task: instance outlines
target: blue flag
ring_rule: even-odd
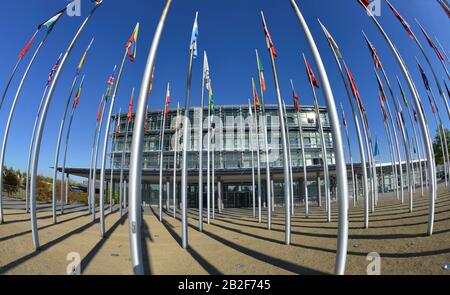
[[[380,156],[379,144],[378,143],[378,139],[377,137],[375,146],[374,151],[374,157]]]
[[[193,57],[196,58],[198,54],[197,41],[199,34],[197,19],[198,18],[198,14],[197,12],[193,28],[192,35],[191,37],[190,50],[193,50]]]

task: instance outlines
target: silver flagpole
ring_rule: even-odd
[[[258,70],[259,79],[260,83],[261,103],[262,108],[261,110],[263,117],[262,122],[262,126],[264,134],[265,155],[266,165],[266,194],[267,194],[266,198],[268,205],[268,229],[271,230],[272,224],[272,212],[274,208],[272,207],[273,201],[273,196],[271,188],[270,165],[270,154],[268,142],[267,115],[265,109],[265,98],[264,91],[262,83],[262,74],[259,68]],[[258,52],[259,51],[255,50],[256,54],[257,62],[260,61]],[[258,66],[259,67],[259,63]]]
[[[330,84],[320,55],[312,35],[297,5],[294,0],[290,1],[298,17],[300,23],[304,31],[315,60],[323,86],[323,90],[329,114],[331,125],[336,162],[337,185],[338,207],[339,214],[338,229],[338,235],[336,265],[335,273],[341,275],[345,273],[348,238],[348,188],[344,151],[339,121],[336,106]]]
[[[186,93],[185,110],[183,126],[183,131],[182,172],[182,181],[181,186],[182,192],[181,196],[182,202],[182,247],[187,250],[188,242],[188,231],[187,192],[188,181],[187,160],[188,155],[187,151],[190,146],[189,138],[189,129],[188,127],[189,123],[190,101],[191,89],[192,75],[193,59],[197,44],[196,45],[197,39],[195,39],[194,44],[191,44],[190,49],[190,55],[188,71],[187,88]],[[198,12],[196,12],[195,22],[194,25],[198,24],[197,23],[198,17]]]
[[[421,144],[420,144],[418,139],[416,127],[416,123],[412,115],[411,109],[408,103],[405,93],[398,77],[399,76],[396,76],[397,82],[403,99],[408,112],[409,117],[413,131],[413,138],[416,146],[418,158],[419,158],[419,168],[421,187],[421,195],[423,198],[424,194],[424,183],[423,178],[422,163],[421,148],[422,150]]]
[[[212,184],[211,190],[212,196],[212,218],[214,221],[215,217],[215,127],[213,127],[212,130],[212,151],[211,164],[212,174],[211,178]]]
[[[211,169],[211,150],[210,152],[211,146],[211,109],[209,106],[209,102],[208,105],[208,116],[207,137],[207,223],[210,224],[211,222]]]
[[[287,117],[287,111],[285,102],[283,99],[283,108],[285,116],[284,120],[285,120],[286,129],[288,146],[289,165],[290,175],[290,180],[291,184],[290,188],[291,200],[291,216],[295,216],[295,209],[294,196],[293,189],[294,191],[293,184],[293,176],[292,161],[291,148],[289,130],[288,122]]]
[[[353,185],[352,184],[353,194],[353,207],[356,207],[356,200],[357,202],[355,183],[355,179],[354,164],[353,159],[349,132],[347,124],[346,123],[344,127],[345,129],[346,135],[348,148],[351,166],[352,181]],[[346,120],[344,109],[342,103],[341,104],[341,108],[343,119],[344,120]]]
[[[393,176],[396,180],[395,186],[397,194],[398,196],[398,179],[396,167],[395,162],[395,155],[392,137],[389,126],[388,125],[387,118],[384,118],[384,114],[382,109],[382,114],[384,126],[386,132],[390,150],[391,167]]]
[[[272,67],[277,95],[278,106],[278,110],[280,121],[281,135],[283,154],[284,181],[284,188],[285,210],[285,244],[290,246],[291,240],[291,229],[290,196],[290,189],[289,166],[289,161],[288,157],[286,127],[284,123],[284,116],[281,92],[277,72],[275,61],[271,45],[266,34],[266,40],[267,46],[271,59]],[[261,14],[264,24],[265,22],[264,15],[261,10]]]
[[[95,182],[94,180],[94,184],[92,180],[93,176],[93,168],[95,155],[97,138],[98,131],[100,118],[98,117],[97,116],[96,122],[96,126],[94,130],[93,143],[91,153],[90,169],[88,183],[88,198],[87,196],[88,202],[88,212],[91,212],[91,208],[92,204],[91,203],[92,198],[91,196],[92,192],[92,188],[93,184],[95,187]],[[100,115],[104,107],[103,102],[106,94],[102,94],[101,103],[99,107]]]
[[[200,107],[199,130],[199,194],[198,198],[199,202],[199,210],[198,214],[199,222],[199,231],[202,232],[203,230],[203,125],[204,103],[204,91],[205,85],[206,71],[205,67],[207,56],[206,58],[206,53],[204,50],[204,55],[203,74],[202,81],[201,100]]]
[[[30,172],[31,160],[33,148],[34,139],[36,135],[36,131],[42,109],[47,91],[50,85],[50,83],[53,77],[53,75],[59,65],[59,63],[62,57],[62,53],[61,53],[57,61],[53,67],[49,76],[41,99],[40,102],[36,116],[32,133],[32,136],[30,142],[29,150],[27,163],[26,186],[26,208],[27,214],[29,211],[29,195],[30,191],[29,189],[30,187],[29,182]]]
[[[128,47],[127,47],[123,58],[121,64],[118,74],[111,100],[109,112],[106,122],[106,128],[104,136],[103,145],[102,161],[100,175],[99,207],[100,211],[100,232],[102,238],[105,234],[105,225],[104,218],[105,220],[104,207],[104,201],[105,181],[106,163],[109,139],[109,135],[110,131],[112,118],[115,105],[116,96],[117,94],[126,60],[128,56]],[[139,28],[139,23],[137,23],[136,28]]]
[[[431,236],[433,233],[434,222],[435,206],[436,188],[437,184],[435,172],[435,163],[434,159],[430,133],[426,123],[425,116],[420,106],[420,98],[410,74],[407,69],[406,65],[395,46],[370,10],[359,0],[357,1],[362,5],[377,27],[390,47],[397,61],[408,84],[408,86],[413,97],[417,111],[422,133],[424,144],[426,148],[426,153],[428,164],[428,172],[430,180],[429,183],[429,214],[427,234]]]
[[[25,82],[28,76],[30,70],[34,62],[42,48],[48,36],[48,31],[39,44],[32,57],[23,75],[15,95],[9,114],[7,121],[3,138],[2,148],[0,158],[0,224],[4,222],[3,211],[3,204],[2,200],[3,186],[3,178],[5,157],[8,140],[11,125],[19,97],[22,91]],[[6,90],[5,93],[6,96]]]
[[[304,137],[303,132],[302,121],[301,123],[300,107],[297,113],[298,126],[300,134],[300,140],[302,156],[303,166],[304,183],[305,199],[305,215],[307,219],[309,216],[309,201],[308,190],[307,169],[307,165],[305,153]],[[293,93],[296,93],[293,82],[291,79],[291,85]],[[300,102],[299,105],[300,106]]]
[[[161,128],[160,131],[161,131],[160,136],[160,161],[159,182],[159,221],[162,222],[163,214],[163,209],[162,211],[163,203],[163,189],[164,191],[163,182],[163,174],[164,152],[164,143],[165,131],[166,119],[165,108],[163,112],[163,116]],[[167,93],[169,93],[170,89],[170,85],[168,82],[167,89]],[[167,96],[166,98],[166,105],[167,103]]]
[[[0,111],[2,107],[8,91],[11,84],[12,80],[14,77],[20,64],[23,59],[24,55],[23,57],[21,53],[8,79],[8,81],[4,90],[2,96],[0,103]],[[30,40],[34,40],[40,29],[38,28],[35,32]],[[29,43],[27,43],[28,46],[28,44],[32,45]]]
[[[176,182],[177,174],[177,168],[178,148],[179,147],[178,130],[179,126],[180,106],[178,101],[177,108],[177,113],[175,127],[176,129],[175,134],[174,155],[173,177],[173,202],[174,206],[173,211],[173,217],[175,220],[176,216],[177,205],[176,198],[176,194],[177,180]],[[201,225],[202,228],[203,224],[203,217],[200,219],[202,220]]]
[[[126,148],[128,144],[128,139],[130,122],[130,118],[128,118],[126,124],[125,139],[122,150],[121,157],[120,175],[119,178],[119,206],[120,216],[123,216],[124,200],[124,192],[125,188],[124,185],[124,171],[126,152]],[[134,87],[132,90],[132,94],[131,98],[133,98],[134,94]]]
[[[435,39],[439,46],[441,50],[441,53],[443,53],[448,63],[449,62],[450,64],[450,60],[446,50],[444,48],[440,42],[435,35]],[[447,71],[447,76],[449,76],[448,72],[445,67],[446,73]]]
[[[75,112],[76,107],[75,103],[72,108],[71,115],[69,121],[66,138],[65,141],[65,145],[63,157],[63,163],[61,173],[62,171],[61,190],[60,194],[61,210],[61,214],[65,213],[64,212],[64,196],[65,174],[65,170],[67,157],[67,153],[69,144],[71,130]],[[80,94],[82,89],[84,84],[85,76],[83,76],[79,87]],[[67,190],[66,193],[67,195]]]
[[[115,191],[114,184],[114,171],[115,153],[114,149],[117,144],[117,140],[118,136],[117,132],[114,132],[113,139],[113,143],[111,149],[111,160],[110,167],[111,171],[110,178],[111,183],[110,198],[110,211],[112,214],[114,210],[113,205],[113,199]],[[121,112],[121,107],[119,110],[119,116],[115,118],[117,125],[118,123],[117,127],[119,128],[119,133],[120,133],[121,117],[120,118]]]
[[[36,196],[37,192],[36,190],[38,167],[39,156],[44,126],[45,124],[48,111],[59,77],[67,59],[86,25],[96,10],[101,5],[102,1],[95,4],[75,35],[63,57],[61,61],[60,66],[56,72],[52,83],[49,89],[43,109],[41,118],[38,127],[34,145],[31,172],[31,189],[30,193],[31,203],[31,222],[33,242],[37,251],[40,247],[37,225],[36,206]]]
[[[95,198],[96,192],[97,168],[98,157],[100,141],[101,134],[103,127],[103,121],[108,101],[108,97],[106,95],[104,101],[104,102],[101,113],[99,125],[97,132],[95,147],[92,177],[92,181],[93,185],[91,187],[91,207],[92,221],[94,222],[96,218],[95,216],[96,214],[96,202]]]
[[[256,170],[257,174],[257,190],[258,196],[257,194],[258,200],[258,222],[262,224],[262,199],[261,188],[262,184],[261,180],[260,161],[260,133],[258,121],[258,109],[255,102],[254,109],[254,121],[256,140],[256,157],[257,165]],[[255,85],[254,81],[252,77],[252,85]]]
[[[407,160],[407,172],[409,176],[409,182],[408,180],[409,186],[409,212],[412,213],[413,211],[413,200],[414,202],[413,193],[413,189],[412,187],[413,183],[413,179],[411,171],[412,167],[411,166],[411,155],[409,149],[409,138],[405,130],[402,118],[400,113],[397,113],[397,119],[399,123],[400,130],[402,134],[403,141],[405,148],[405,152]]]
[[[57,193],[56,188],[57,190],[58,169],[59,159],[63,133],[66,121],[66,118],[69,106],[72,96],[74,90],[77,82],[86,56],[88,51],[89,51],[94,40],[94,37],[89,44],[85,52],[77,69],[71,86],[69,92],[61,120],[55,152],[54,164],[53,171],[52,199],[53,223],[57,223],[56,205]],[[61,196],[61,214],[63,214],[63,199]]]
[[[251,151],[251,155],[252,175],[252,197],[253,213],[253,217],[256,218],[256,198],[255,177],[254,156],[254,152],[253,131],[253,116],[251,104],[250,100],[248,101],[249,107],[249,150]]]
[[[330,186],[329,168],[328,163],[328,155],[323,128],[322,121],[321,123],[320,113],[317,96],[314,86],[310,80],[310,84],[313,95],[314,101],[315,112],[316,114],[317,128],[319,132],[321,144],[322,156],[323,163],[324,169],[325,193],[327,219],[327,221],[331,223],[331,209]],[[308,64],[305,55],[303,53],[303,57],[306,67]]]
[[[141,234],[141,225],[142,217],[141,209],[142,193],[141,188],[143,160],[144,127],[146,108],[148,101],[148,91],[152,75],[152,71],[154,64],[157,50],[164,25],[171,2],[171,0],[167,0],[155,33],[145,69],[139,97],[139,101],[135,119],[135,125],[132,144],[130,167],[129,216],[130,249],[132,260],[132,266],[134,274],[140,275],[144,274],[144,269],[142,259]]]
[[[329,44],[331,48],[337,64],[340,74],[343,83],[345,87],[349,104],[351,106],[352,114],[353,121],[355,126],[358,140],[360,156],[362,167],[363,176],[364,202],[364,227],[367,229],[369,226],[369,188],[367,170],[367,164],[366,157],[363,140],[362,139],[361,129],[357,113],[356,113],[354,104],[348,82],[345,77],[340,60],[341,58],[345,65],[345,61],[341,54],[337,52],[330,40],[329,39]],[[329,34],[327,30],[323,24],[319,21],[323,30],[325,35]]]

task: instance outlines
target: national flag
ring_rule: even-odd
[[[128,123],[131,123],[133,116],[134,99],[134,95],[133,95],[130,100],[128,114],[127,113]]]
[[[260,80],[260,84],[263,92],[265,92],[267,90],[266,83],[264,75],[264,68],[262,63],[258,55],[257,59],[258,63],[258,69]]]
[[[56,13],[56,14],[46,21],[39,25],[37,29],[39,30],[43,27],[45,27],[47,28],[47,32],[50,33],[55,25],[64,14],[66,11],[67,7],[65,7],[65,8]]]
[[[91,0],[91,3],[92,1],[95,5],[95,9],[96,8],[100,5],[102,4],[103,0]]]
[[[375,72],[376,76],[378,85],[381,98],[384,100],[382,101],[386,101],[387,97],[385,93],[384,87],[382,82],[378,74],[376,73]]]
[[[258,111],[260,107],[259,97],[258,94],[254,81],[253,77],[252,79],[253,95],[255,107]]]
[[[103,101],[105,97],[103,96],[101,99],[98,109],[97,116],[97,122],[100,122],[102,113],[103,105]]]
[[[305,57],[305,62],[307,70],[307,74],[310,82],[314,87],[319,88],[320,88],[320,86],[317,80],[311,67],[309,63]]]
[[[400,90],[404,103],[407,109],[408,107],[409,109],[409,103],[408,103],[406,95],[402,86],[398,77],[397,75],[397,80]]]
[[[294,90],[293,93],[294,104],[297,112],[298,112],[302,111],[300,109],[299,96]]]
[[[387,122],[388,118],[388,117],[384,103],[383,98],[382,100],[381,95],[379,96],[380,100],[380,105],[382,112],[384,120],[384,122]]]
[[[444,79],[444,83],[447,91],[448,97],[450,97],[450,91],[447,84],[445,80]]]
[[[365,7],[369,7],[371,1],[369,0],[361,0],[363,4]]]
[[[342,118],[343,124],[346,129],[348,128],[348,126],[344,110],[342,110]]]
[[[418,122],[418,116],[417,112],[415,108],[413,108],[414,118],[415,121]]]
[[[413,148],[413,153],[416,154],[417,154],[417,147],[416,142],[413,137],[412,139],[411,137],[411,140]]]
[[[164,115],[167,120],[169,112],[169,107],[171,99],[170,88],[170,84],[168,84],[167,87],[166,98],[165,107],[165,111]]]
[[[379,147],[378,137],[376,138],[376,142],[375,144],[373,156],[375,157],[380,156],[380,152]]]
[[[94,37],[89,44],[82,57],[77,68],[77,73],[78,75],[81,71],[84,65],[85,60],[94,40]]]
[[[49,86],[52,81],[53,77],[59,66],[60,61],[61,61],[62,56],[61,54],[58,58],[57,62],[54,65],[48,77],[47,82],[47,86]]]
[[[120,135],[121,131],[121,118],[120,114],[119,114],[116,127],[115,133],[116,137]]]
[[[152,94],[153,90],[154,83],[155,73],[155,66],[153,66],[152,71],[150,83],[149,88],[149,95]]]
[[[357,87],[353,76],[350,70],[347,66],[348,65],[344,64],[346,71],[348,80],[349,80],[351,87],[352,93],[355,99],[360,100],[360,97],[359,92]]]
[[[262,18],[263,27],[267,43],[269,49],[273,57],[277,58],[278,56],[278,54],[275,47],[269,31],[265,20],[263,12],[261,12]]]
[[[429,95],[428,96],[429,101],[432,111],[433,114],[436,114],[437,111],[436,108],[435,104],[434,104]]]
[[[149,131],[148,122],[148,106],[147,104],[145,115],[144,130],[144,132],[148,132]]]
[[[411,28],[409,24],[400,14],[393,6],[389,1],[386,1],[388,5],[393,12],[394,14],[401,23],[410,38],[410,39],[414,39],[414,35]]]
[[[210,87],[209,90],[209,106],[210,112],[212,116],[215,116],[215,103],[212,87]]]
[[[435,52],[438,57],[441,61],[445,61],[443,54],[442,54],[438,48],[434,43],[428,34],[422,26],[418,23],[423,34],[427,40],[427,41],[430,46]]]
[[[250,98],[248,101],[249,115],[251,118],[253,115],[253,113]]]
[[[31,46],[34,41],[37,34],[37,30],[36,32],[32,37],[27,43],[20,53],[19,55],[19,59],[23,58],[29,50]]]
[[[198,54],[198,39],[199,35],[198,20],[198,13],[196,13],[195,21],[194,21],[192,33],[191,38],[190,47],[190,51],[194,52],[193,53],[193,57],[196,58],[197,58]]]
[[[329,43],[332,48],[333,52],[336,54],[337,58],[342,59],[343,57],[338,46],[336,42],[325,26],[319,20],[319,24],[320,24]]]
[[[209,65],[208,61],[207,54],[208,53],[204,52],[203,73],[203,79],[207,90],[209,90],[211,82],[210,73]]]
[[[140,24],[138,22],[135,27],[134,31],[132,35],[126,44],[127,53],[129,58],[131,62],[134,62],[136,58],[137,50],[137,41],[139,32],[139,28]]]
[[[72,110],[75,110],[77,107],[79,103],[79,101],[81,97],[82,90],[84,85],[84,77],[83,77],[79,87],[76,94],[72,108]]]
[[[106,99],[107,99],[111,96],[115,81],[115,79],[116,67],[114,67],[113,73],[111,75],[108,79],[107,84],[108,84],[107,89]]]
[[[419,62],[418,64],[419,70],[421,74],[425,88],[429,91],[431,91],[431,90],[428,78],[427,77],[423,68]]]
[[[382,64],[377,52],[376,48],[374,46],[370,41],[364,33],[364,35],[365,39],[371,53],[375,66],[377,69],[381,69],[382,68]]]
[[[450,18],[450,8],[448,4],[448,3],[443,0],[438,0],[439,3],[446,13],[449,18]]]

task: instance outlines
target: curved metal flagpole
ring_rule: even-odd
[[[353,101],[351,92],[350,87],[345,77],[342,66],[340,61],[341,59],[347,69],[344,58],[335,41],[331,35],[325,27],[319,20],[319,24],[320,24],[326,36],[327,36],[328,42],[332,50],[336,63],[338,67],[341,78],[346,90],[348,101],[352,111],[352,117],[355,127],[358,140],[361,164],[362,164],[363,181],[364,197],[364,227],[367,229],[369,226],[369,188],[367,171],[367,167],[366,156],[361,131],[360,123],[357,114],[355,110],[355,106]],[[356,99],[358,97],[353,97]]]
[[[176,216],[177,205],[176,202],[176,196],[177,180],[176,182],[177,174],[177,164],[178,152],[179,144],[178,133],[178,129],[180,124],[179,120],[180,112],[180,105],[178,101],[177,108],[177,113],[175,127],[175,131],[174,152],[174,156],[173,177],[173,207],[174,205],[173,212],[173,217],[175,220]],[[203,202],[200,208],[201,211],[199,225],[200,232],[202,230],[203,224]],[[203,193],[200,201],[202,202],[203,200]]]
[[[287,117],[287,111],[285,102],[283,99],[283,109],[285,116],[284,120],[285,120],[286,129],[288,146],[289,166],[290,180],[291,186],[290,184],[291,204],[291,216],[295,216],[295,209],[294,196],[293,189],[294,191],[293,182],[294,184],[293,177],[293,172],[292,165],[293,167],[292,160],[291,149],[290,138],[288,122]]]
[[[54,165],[53,170],[52,197],[53,223],[57,223],[56,204],[57,185],[58,173],[58,168],[60,152],[63,134],[64,128],[65,128],[66,118],[70,102],[77,82],[85,60],[86,56],[92,45],[94,38],[93,38],[87,48],[83,56],[77,69],[71,86],[69,92],[61,120],[55,151]],[[63,198],[61,198],[61,214],[63,214]]]
[[[27,163],[26,186],[26,208],[27,214],[29,211],[29,195],[30,189],[29,191],[30,186],[29,181],[31,161],[34,139],[36,135],[37,124],[38,124],[40,116],[46,95],[54,74],[57,68],[62,57],[62,53],[61,53],[57,61],[53,67],[48,77],[45,89],[44,90],[38,109],[35,120],[29,147],[29,150]]]
[[[258,213],[258,222],[261,223],[262,221],[262,199],[261,188],[262,184],[261,180],[260,153],[260,133],[258,121],[258,109],[255,102],[254,109],[254,118],[253,116],[254,121],[256,141],[256,159],[257,163],[256,167],[257,177],[257,181]],[[252,77],[252,82],[254,86],[254,81]]]
[[[398,182],[397,172],[395,166],[395,156],[392,138],[390,130],[388,125],[387,118],[387,113],[385,118],[385,111],[383,106],[382,106],[381,110],[382,120],[383,118],[383,123],[387,137],[387,139],[389,146],[391,165],[392,173],[397,181]],[[395,186],[396,188],[398,194],[398,185]]]
[[[126,60],[129,54],[129,47],[127,46],[124,54],[118,74],[111,100],[109,112],[108,116],[106,120],[106,128],[104,136],[103,145],[102,161],[100,175],[99,207],[100,211],[100,233],[103,238],[105,234],[105,225],[104,218],[105,220],[104,207],[104,201],[105,181],[106,163],[108,147],[111,124],[115,103],[116,97],[122,76]],[[139,23],[137,23],[135,31],[139,28]]]
[[[135,125],[132,143],[130,167],[129,212],[129,221],[130,249],[132,261],[132,265],[134,274],[140,275],[144,274],[144,269],[142,259],[141,234],[141,225],[142,217],[141,208],[142,194],[141,187],[143,160],[144,127],[146,108],[148,100],[148,91],[152,75],[153,66],[155,62],[156,54],[160,39],[171,2],[171,0],[167,0],[155,33],[153,41],[150,50],[144,73],[135,120]]]
[[[162,118],[160,141],[160,161],[159,182],[159,221],[162,222],[163,216],[163,193],[164,189],[163,184],[163,174],[164,152],[164,139],[165,135],[166,117],[166,109],[164,109],[162,113],[163,119]],[[170,85],[168,82],[167,89],[167,93],[169,93],[170,89]],[[167,99],[166,101],[166,107],[167,105]]]
[[[255,49],[258,66],[258,72],[260,84],[261,102],[261,112],[263,117],[261,121],[262,126],[264,134],[264,138],[266,169],[266,198],[268,206],[268,219],[267,221],[268,225],[268,229],[271,230],[272,226],[272,211],[274,210],[273,205],[273,193],[271,188],[270,158],[270,152],[268,142],[268,134],[267,121],[267,117],[265,109],[265,91],[262,83],[263,79],[263,73],[261,68],[262,64],[260,65],[260,61],[259,57],[258,50]]]
[[[305,153],[304,137],[303,132],[303,128],[301,119],[301,115],[300,103],[295,101],[293,102],[298,104],[297,115],[298,125],[300,136],[300,142],[302,155],[303,167],[304,184],[305,198],[305,217],[309,219],[309,201],[308,190],[307,169],[307,163]],[[291,80],[291,86],[295,97],[297,94],[294,87],[293,80]],[[294,96],[294,100],[296,99]]]
[[[118,115],[120,116],[116,117],[117,128],[117,130],[113,136],[113,141],[111,149],[111,155],[112,153],[110,167],[111,171],[110,178],[111,183],[110,198],[110,210],[111,214],[114,210],[113,201],[115,191],[114,186],[114,170],[115,154],[114,149],[116,144],[117,146],[117,142],[118,132],[120,135],[121,116],[120,118],[121,112],[122,112],[120,107]]]
[[[397,82],[404,102],[405,106],[407,109],[409,117],[413,131],[413,136],[417,151],[417,153],[419,160],[419,168],[421,187],[421,195],[423,198],[424,194],[424,183],[423,179],[422,162],[421,150],[422,148],[420,144],[418,139],[416,127],[416,123],[412,115],[411,109],[400,81],[398,77],[399,76],[396,76]]]
[[[333,138],[333,142],[336,160],[337,188],[339,219],[338,224],[338,239],[337,248],[336,267],[335,272],[340,275],[344,274],[345,270],[348,241],[348,185],[346,175],[345,157],[344,152],[341,131],[336,106],[330,84],[320,55],[312,35],[295,1],[296,0],[290,0],[292,6],[297,15],[302,28],[304,31],[315,60],[319,73],[320,78],[322,82],[324,94],[329,114]]]
[[[209,66],[207,66],[207,60],[206,51],[204,51],[204,57],[203,70],[202,83],[201,98],[200,107],[199,130],[199,189],[199,193],[198,197],[199,203],[199,210],[198,214],[199,222],[199,231],[202,232],[203,230],[203,124],[204,106],[205,78],[206,80],[207,70],[209,73]],[[175,182],[176,172],[174,172],[174,180]],[[176,158],[176,151],[175,156]],[[177,116],[178,118],[178,113]]]
[[[207,137],[207,223],[210,224],[211,222],[211,170],[211,151],[210,153],[211,145],[211,109],[212,108],[208,107],[208,116]]]
[[[131,121],[131,117],[128,117],[126,125],[125,133],[125,137],[124,144],[122,149],[121,158],[120,172],[119,183],[119,206],[120,216],[123,216],[124,200],[124,189],[125,191],[124,182],[124,168],[125,164],[126,150],[128,143],[129,128]],[[131,98],[133,102],[134,92],[134,88],[133,88]],[[132,105],[130,102],[130,107],[132,107]]]
[[[61,209],[61,214],[65,213],[64,212],[64,196],[65,174],[65,170],[66,166],[67,154],[69,143],[72,125],[76,108],[78,104],[78,101],[80,97],[82,88],[84,84],[85,76],[83,76],[81,81],[77,95],[79,95],[75,98],[74,105],[73,103],[71,114],[68,126],[67,133],[65,141],[65,144],[62,169],[61,172],[62,172],[61,189],[60,195]]]
[[[248,119],[249,125],[249,149],[251,152],[252,177],[252,198],[253,214],[253,218],[256,218],[256,192],[255,177],[254,156],[254,150],[253,129],[253,113],[251,104],[250,100],[248,100],[249,110],[248,108],[249,114],[249,121]]]
[[[96,146],[99,123],[100,119],[98,115],[97,116],[96,122],[96,126],[94,130],[93,142],[91,152],[90,168],[89,172],[88,187],[88,198],[87,196],[88,202],[88,212],[92,211],[91,210],[91,199],[92,185],[94,185],[92,179],[93,175],[93,169]],[[106,94],[102,94],[99,107],[99,113],[101,114],[103,107],[104,109],[103,102]]]
[[[212,152],[211,161],[211,165],[212,173],[211,177],[212,185],[211,190],[212,196],[212,218],[214,221],[215,217],[215,213],[216,209],[215,202],[215,148],[216,144],[215,139],[215,129],[213,126],[212,131],[212,149],[211,154]]]
[[[17,61],[8,79],[8,81],[4,90],[2,96],[0,103],[0,111],[2,107],[8,91],[12,81],[23,58],[29,47],[35,38],[39,31],[39,27],[35,32],[30,40],[27,44],[23,51],[21,52]]]
[[[291,229],[290,196],[290,189],[289,166],[288,150],[287,141],[286,128],[284,119],[284,115],[281,92],[279,82],[275,61],[274,50],[272,42],[269,38],[269,33],[266,24],[263,12],[261,11],[262,18],[265,32],[266,36],[265,36],[267,47],[271,60],[274,79],[277,96],[278,108],[278,112],[280,123],[283,154],[284,185],[285,217],[285,244],[290,246],[291,240]]]
[[[25,82],[28,76],[30,70],[35,60],[42,48],[47,38],[48,34],[47,32],[39,44],[32,57],[23,75],[15,95],[10,111],[7,121],[3,138],[2,148],[0,158],[0,219],[0,224],[3,223],[4,218],[3,215],[2,192],[3,192],[3,178],[5,157],[8,140],[11,125],[17,104]]]
[[[433,233],[435,208],[436,190],[437,184],[435,170],[435,163],[434,159],[430,133],[426,122],[425,115],[421,107],[420,98],[414,83],[405,63],[397,49],[381,26],[380,24],[373,14],[364,4],[361,0],[358,0],[359,4],[363,6],[368,14],[383,36],[385,40],[391,49],[399,65],[406,80],[411,93],[412,94],[417,112],[423,139],[426,150],[426,155],[428,163],[429,185],[429,214],[427,234],[431,236]]]
[[[344,127],[345,129],[347,142],[350,160],[351,166],[352,183],[353,195],[353,207],[356,207],[356,200],[357,202],[355,183],[355,179],[354,164],[353,159],[349,133],[348,126],[346,122],[346,119],[344,109],[342,104],[342,102],[340,106],[341,106],[342,118],[344,123]]]
[[[56,72],[52,83],[49,89],[43,109],[41,118],[38,127],[34,145],[31,172],[31,189],[30,193],[31,203],[31,222],[33,241],[36,250],[40,248],[37,225],[36,206],[36,196],[37,192],[36,190],[38,166],[39,156],[44,126],[45,124],[48,111],[59,77],[67,59],[86,25],[96,10],[102,3],[97,1],[75,35],[63,57],[61,61],[60,66]]]

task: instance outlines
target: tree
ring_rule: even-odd
[[[6,191],[8,195],[8,196],[12,194],[17,192],[19,188],[19,178],[15,171],[13,169],[7,168],[6,167],[3,177],[4,191]]]
[[[440,135],[440,129],[438,128],[436,132],[435,139],[434,137],[433,145],[435,156],[436,165],[441,165],[444,163],[444,159],[441,146]],[[446,128],[444,128],[445,133],[447,141],[447,145],[448,144],[450,143],[450,131]]]

